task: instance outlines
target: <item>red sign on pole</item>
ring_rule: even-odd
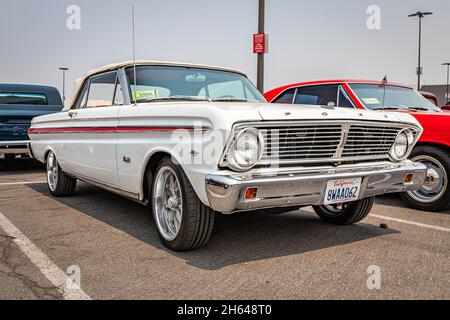
[[[253,39],[253,53],[262,54],[267,52],[266,49],[266,35],[263,33],[257,33],[259,34],[254,34]]]

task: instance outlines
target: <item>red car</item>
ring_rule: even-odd
[[[420,161],[428,167],[428,176],[422,190],[401,194],[403,198],[414,208],[430,211],[443,211],[450,208],[450,190],[449,186],[450,170],[450,112],[442,110],[415,90],[409,87],[398,84],[364,80],[326,80],[324,81],[313,81],[291,84],[268,91],[265,96],[268,101],[274,103],[301,104],[314,105],[330,107],[339,107],[404,112],[410,113],[419,121],[424,128],[424,132],[410,157],[415,161]]]
[[[439,107],[439,104],[437,96],[432,93],[428,92],[420,91],[420,92],[423,96],[434,104]],[[450,111],[450,102],[449,102],[445,105],[440,106],[441,109],[446,111]]]

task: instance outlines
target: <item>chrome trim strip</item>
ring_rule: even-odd
[[[111,192],[129,199],[138,203],[146,205],[147,203],[146,201],[144,202],[140,200],[140,194],[127,191],[126,191],[117,187],[106,184],[102,182],[99,182],[90,178],[88,178],[79,174],[75,174],[67,172],[65,172],[66,174],[84,182],[88,184],[102,189]]]

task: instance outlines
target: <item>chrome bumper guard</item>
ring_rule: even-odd
[[[324,203],[325,192],[328,180],[363,177],[359,198],[364,198],[384,194],[402,192],[419,189],[424,183],[426,176],[427,169],[425,165],[407,160],[400,163],[364,164],[339,168],[324,169],[320,171],[295,171],[272,173],[237,174],[227,175],[211,174],[206,177],[206,191],[211,208],[217,212],[227,213],[277,207],[320,205]],[[258,187],[257,198],[250,200],[243,199],[247,188]],[[405,183],[405,176],[413,174],[413,180]]]
[[[29,154],[29,145],[30,141],[0,141],[0,154]]]

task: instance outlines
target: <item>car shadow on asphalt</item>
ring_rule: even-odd
[[[0,175],[9,174],[27,174],[31,172],[40,172],[45,170],[45,165],[41,163],[36,160],[29,158],[19,158],[12,160],[6,160],[2,158],[0,160]]]
[[[400,208],[409,208],[407,203],[401,199],[401,197],[397,194],[385,194],[387,195],[378,196],[376,199],[376,204]],[[441,214],[448,215],[450,214],[450,210],[442,211],[440,212],[422,211],[414,209],[410,209],[410,210],[414,210],[418,212],[428,212],[434,214]]]
[[[280,215],[272,215],[261,213],[240,213],[232,215],[225,215],[217,214],[213,235],[207,246],[201,249],[187,252],[175,252],[167,250],[160,242],[149,208],[105,191],[83,184],[78,185],[76,195],[65,198],[53,198],[61,203],[86,215],[109,225],[147,244],[165,251],[172,255],[184,260],[190,265],[207,270],[216,270],[232,265],[254,261],[292,255],[350,244],[401,232],[391,229],[382,229],[376,226],[363,223],[347,226],[336,226],[325,224],[313,213],[302,210]],[[50,196],[46,184],[29,185],[29,187],[46,196]]]

